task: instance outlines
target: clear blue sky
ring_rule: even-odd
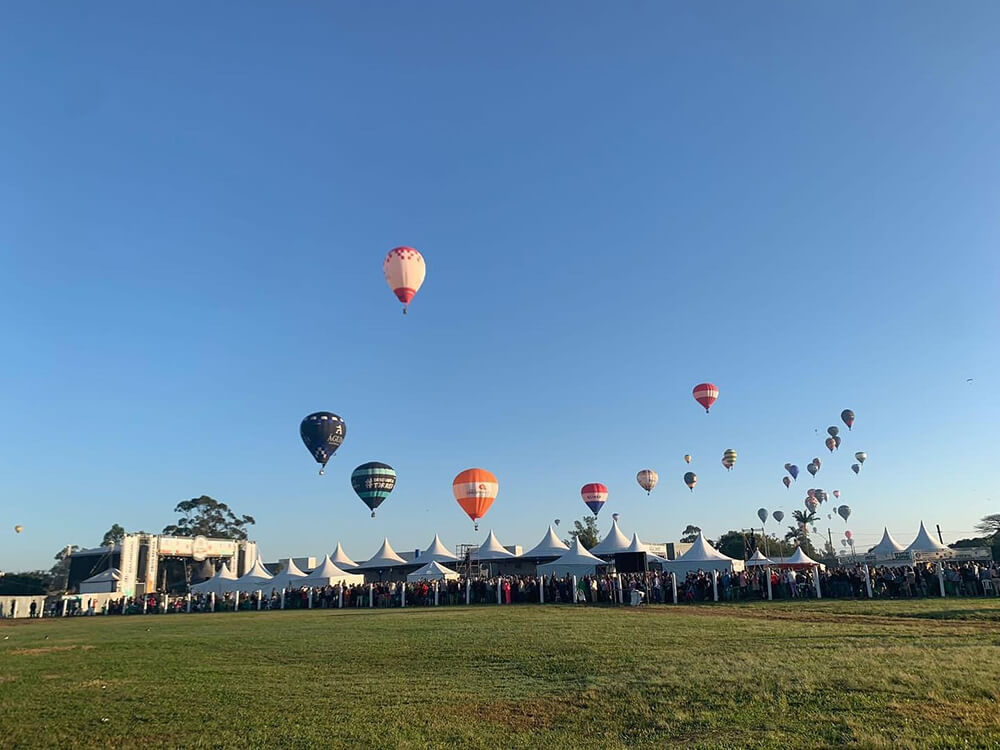
[[[505,543],[535,544],[551,520],[583,516],[580,485],[599,480],[611,488],[601,528],[615,511],[647,541],[673,540],[688,522],[712,534],[753,524],[757,507],[799,509],[808,487],[842,490],[859,544],[876,541],[884,524],[908,543],[921,519],[941,525],[949,542],[1000,507],[997,464],[1000,187],[999,6],[994,3],[688,4],[656,2],[436,3],[80,3],[11,4],[0,9],[0,494],[0,570],[46,567],[64,544],[94,545],[111,523],[159,532],[176,502],[205,493],[253,516],[264,556],[323,555],[341,539],[352,557],[367,558],[386,533],[399,550],[427,546],[436,530],[447,544],[481,540],[491,526]],[[381,275],[383,254],[399,243],[416,246],[427,259],[428,278],[405,319]],[[316,409],[336,411],[348,421],[348,438],[323,478],[297,436],[299,419]],[[500,479],[500,496],[476,535],[450,493],[453,476],[471,465],[492,469]],[[371,459],[396,466],[400,482],[374,522],[348,485],[352,467]],[[835,456],[823,448],[824,431],[846,406],[857,411],[857,424]],[[691,387],[704,379],[720,385],[722,396],[708,417],[691,399]],[[647,466],[660,472],[661,484],[647,499],[634,474]],[[701,480],[692,494],[681,483],[687,451]],[[786,460],[803,468],[791,491],[779,484]],[[855,449],[870,454],[860,477],[848,471]],[[731,474],[719,466],[723,450],[740,451]],[[814,455],[825,459],[815,482],[804,471]]]

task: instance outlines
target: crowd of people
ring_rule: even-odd
[[[380,608],[473,605],[555,604],[626,605],[709,602],[713,601],[732,602],[777,599],[815,598],[818,590],[823,598],[862,599],[869,596],[864,574],[867,569],[872,598],[940,597],[942,582],[946,596],[1000,596],[1000,564],[971,562],[944,562],[940,577],[936,564],[869,567],[860,565],[831,568],[749,568],[738,572],[724,571],[714,576],[710,571],[698,570],[676,579],[676,600],[672,575],[662,572],[542,577],[530,575],[493,577],[481,576],[438,581],[396,581],[241,593],[172,595],[160,593],[106,600],[77,596],[65,601],[65,615],[96,615],[269,610],[286,609]],[[52,601],[43,613],[49,617],[63,614],[58,601]]]

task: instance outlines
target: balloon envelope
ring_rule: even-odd
[[[305,417],[300,424],[300,436],[309,451],[316,461],[323,467],[341,445],[346,436],[346,424],[340,416],[329,412],[316,412]]]
[[[852,471],[856,474],[858,474],[860,470],[860,465],[856,463],[851,465],[851,467]]]
[[[845,538],[849,540],[853,539],[853,535],[850,530],[846,530],[848,531],[845,531]]]
[[[807,471],[813,476],[815,476],[819,468],[815,463],[810,463],[807,467]]]
[[[811,512],[815,513],[818,507],[819,503],[815,498],[811,497],[807,497],[804,502],[805,507]]]
[[[692,459],[691,455],[689,454],[685,454],[684,459],[686,463],[690,464]]]
[[[856,460],[861,464],[865,462],[867,458],[867,454],[864,452],[857,452],[855,455]]]
[[[787,470],[793,479],[797,479],[799,472],[799,468],[795,465],[790,465]]]
[[[813,459],[812,463],[814,463],[817,468],[817,469],[821,467],[822,463],[820,458],[818,457],[817,457]]]
[[[834,490],[833,493],[832,493],[835,498],[839,499],[840,495],[841,494],[839,490]]]
[[[786,476],[782,478],[782,481],[787,490],[790,486],[791,482],[791,478],[787,476]]]
[[[766,508],[761,508],[757,510],[757,514],[762,523],[766,523],[769,514]]]
[[[849,506],[845,505],[842,505],[837,508],[837,513],[843,520],[847,520],[851,514],[851,510]]]
[[[836,449],[836,443],[834,437],[829,437],[825,440],[825,444],[829,451],[832,452]]]
[[[711,407],[715,402],[719,395],[719,390],[713,383],[702,383],[695,386],[693,390],[693,396],[697,402],[703,406],[708,414]]]
[[[400,246],[389,251],[384,261],[383,266],[384,275],[387,283],[399,301],[403,303],[405,309],[418,291],[424,280],[426,272],[425,262],[421,254],[412,247]]]
[[[831,426],[827,428],[828,434],[832,437],[836,437],[839,433],[839,428],[835,426]]]
[[[772,516],[776,522],[780,523],[784,520],[785,515],[783,511],[777,510],[772,513]]]
[[[839,435],[832,438],[836,447],[838,450],[842,442],[842,438]]]
[[[692,492],[697,482],[697,477],[695,473],[691,472],[688,472],[684,474],[683,480],[686,485]]]
[[[600,483],[590,483],[584,485],[581,489],[581,496],[583,500],[588,507],[596,516],[607,500],[609,492],[607,487]]]
[[[470,518],[474,522],[483,517],[493,503],[498,493],[498,481],[495,475],[488,471],[480,468],[472,468],[460,472],[453,481],[453,493],[458,503]]]
[[[351,481],[353,490],[372,512],[374,518],[376,509],[380,506],[393,490],[396,482],[396,473],[392,467],[387,464],[376,462],[369,462],[359,466],[352,472]]]
[[[15,525],[14,528],[15,533],[20,534],[23,530],[23,526],[21,525]]]
[[[723,455],[722,463],[729,471],[735,465],[737,458],[737,452],[732,449],[727,449]]]
[[[855,420],[855,416],[853,411],[849,409],[844,409],[841,414],[841,418],[850,431]]]
[[[658,474],[653,470],[649,469],[645,469],[637,472],[637,481],[641,487],[649,493],[656,485],[658,481]]]

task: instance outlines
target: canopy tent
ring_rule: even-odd
[[[331,561],[335,563],[339,568],[346,570],[350,568],[355,568],[358,564],[347,555],[339,541],[331,558]]]
[[[475,554],[475,558],[479,561],[502,560],[514,558],[513,554],[502,546],[492,530],[491,530],[487,538],[479,548]]]
[[[904,551],[904,547],[894,539],[885,526],[883,536],[880,542],[867,552],[875,556],[876,560],[881,559],[894,559],[897,554]]]
[[[640,541],[636,533],[634,533],[628,547],[625,551],[627,553],[645,552],[647,561],[662,564],[668,560],[651,552],[645,544]]]
[[[783,567],[812,567],[817,566],[821,569],[825,569],[824,565],[813,559],[803,552],[801,547],[797,547],[791,556],[777,559],[776,564]]]
[[[449,562],[455,562],[458,560],[457,556],[449,551],[443,544],[436,533],[434,539],[429,547],[423,552],[413,562],[418,563],[422,563],[426,561]]]
[[[569,548],[557,559],[551,562],[539,565],[536,570],[539,575],[562,577],[568,575],[582,576],[595,574],[597,566],[606,565],[604,561],[589,552],[581,543],[578,536]]]
[[[524,559],[556,558],[562,555],[569,547],[557,537],[551,525],[550,525],[546,534],[538,544],[530,550],[523,553],[520,557]]]
[[[428,580],[453,580],[459,578],[459,574],[441,565],[436,561],[431,561],[414,572],[407,575],[407,581],[410,582]]]
[[[609,532],[604,538],[589,551],[594,555],[609,556],[619,553],[625,552],[629,546],[629,539],[621,532],[617,520],[613,520],[611,528]]]
[[[86,579],[79,584],[79,594],[106,593],[113,593],[117,591],[121,578],[121,571],[117,568],[109,568],[91,577]]]
[[[761,567],[776,566],[775,562],[765,556],[758,547],[753,556],[745,562],[746,567]]]
[[[664,570],[671,572],[679,576],[684,576],[688,573],[700,570],[706,571],[715,570],[721,570],[738,571],[744,569],[744,562],[729,557],[715,550],[700,532],[692,545],[684,554],[674,560],[668,560],[664,565]]]
[[[208,559],[204,559],[192,572],[192,577],[191,579],[193,583],[199,583],[210,579],[215,576],[216,572],[215,565]]]
[[[318,588],[326,586],[333,586],[339,584],[362,584],[365,578],[361,575],[350,574],[345,572],[332,562],[331,558],[327,554],[322,564],[303,578],[296,580],[296,586],[304,588]]]
[[[227,563],[223,563],[214,576],[209,580],[190,586],[192,592],[200,594],[211,594],[209,593],[221,594],[231,590],[231,586],[236,582],[237,576],[230,571]]]
[[[251,569],[226,590],[238,590],[242,592],[251,592],[259,590],[270,589],[273,577],[263,564],[260,557],[258,557]]]
[[[286,565],[281,571],[271,579],[265,582],[265,588],[272,589],[297,588],[301,586],[300,581],[306,577],[306,573],[299,569],[292,558],[288,558]]]
[[[918,533],[914,541],[903,551],[910,552],[951,552],[950,548],[933,539],[926,530],[923,522],[921,521]]]
[[[380,548],[372,557],[356,566],[358,570],[375,570],[413,564],[408,562],[397,554],[386,537]]]

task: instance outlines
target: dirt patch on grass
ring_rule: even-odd
[[[78,646],[76,645],[66,645],[64,646],[56,646],[16,649],[9,652],[13,655],[43,655],[51,653],[71,651],[78,648],[83,651],[89,651],[95,648],[91,645]]]
[[[494,724],[515,732],[550,729],[560,717],[577,712],[580,707],[573,701],[557,697],[541,697],[528,700],[503,700],[486,702],[454,704],[445,709],[448,713],[471,721]]]
[[[11,682],[15,682],[17,678],[13,676],[0,675],[0,684],[8,683]]]
[[[1000,730],[1000,714],[996,709],[996,704],[992,702],[967,702],[948,700],[935,696],[927,700],[922,700],[890,703],[889,707],[906,719],[927,722],[944,727],[958,725],[968,729],[981,730]]]

